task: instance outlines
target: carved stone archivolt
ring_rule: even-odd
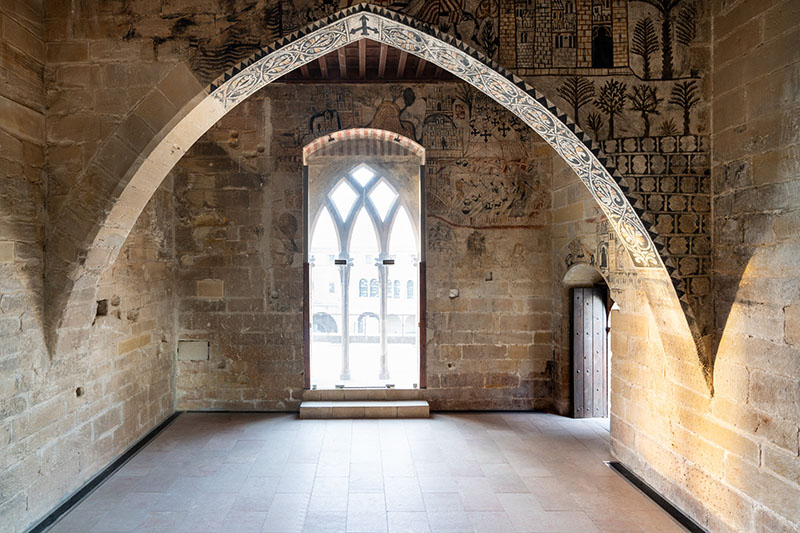
[[[362,4],[344,10],[280,40],[255,55],[214,82],[209,89],[211,95],[227,109],[232,108],[263,87],[289,72],[345,45],[363,39],[371,39],[413,54],[446,70],[480,90],[520,118],[556,150],[573,169],[601,207],[637,268],[664,268],[652,237],[610,170],[599,159],[600,152],[593,145],[593,141],[536,90],[456,39],[402,15],[376,6]]]

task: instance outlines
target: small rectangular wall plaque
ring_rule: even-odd
[[[204,340],[200,341],[196,340],[178,340],[178,360],[187,361],[202,361],[209,360],[209,342]]]

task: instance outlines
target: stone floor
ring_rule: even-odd
[[[684,531],[668,515],[604,464],[607,459],[608,420],[577,420],[536,413],[436,414],[430,419],[398,420],[298,420],[295,415],[185,413],[50,530],[61,532],[113,531],[226,532],[501,532]]]

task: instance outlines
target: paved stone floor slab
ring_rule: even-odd
[[[602,463],[609,459],[607,419],[576,420],[543,413],[434,413],[430,419],[354,420],[301,420],[290,414],[185,413],[49,530],[55,532],[161,531],[166,532],[424,532],[636,532],[677,532],[685,530],[645,496]]]

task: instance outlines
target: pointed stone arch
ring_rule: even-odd
[[[670,300],[690,311],[670,275],[673,269],[663,262],[653,236],[622,188],[615,170],[606,163],[594,141],[533,87],[453,37],[390,10],[362,3],[341,11],[277,41],[223,75],[208,86],[202,87],[184,64],[176,67],[136,106],[96,154],[56,216],[48,239],[47,290],[47,315],[51,352],[80,347],[79,331],[92,323],[98,278],[112,264],[148,200],[181,157],[218,119],[258,90],[287,73],[361,38],[376,40],[422,58],[471,84],[525,122],[567,162],[600,206],[636,266],[661,280],[670,279]],[[689,316],[688,325],[694,337],[693,322]]]

